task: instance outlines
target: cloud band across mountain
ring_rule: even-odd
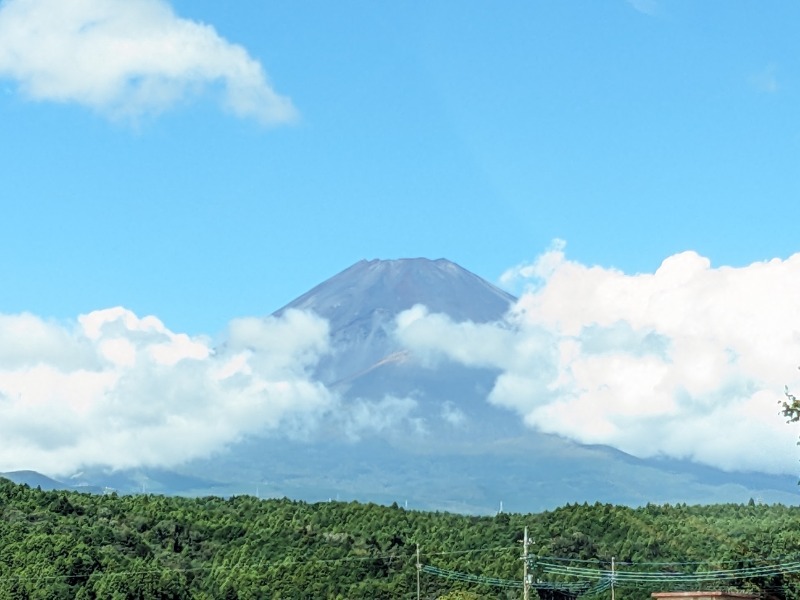
[[[590,267],[567,260],[560,245],[509,275],[525,278],[529,286],[505,322],[490,324],[455,323],[420,306],[399,316],[397,336],[426,362],[447,359],[467,365],[491,367],[501,370],[488,401],[518,412],[530,427],[590,444],[607,444],[640,457],[664,456],[689,459],[724,469],[796,473],[795,429],[782,422],[777,407],[784,384],[795,382],[800,355],[800,309],[796,300],[800,291],[800,255],[738,268],[712,268],[708,260],[690,251],[669,257],[654,274],[627,275],[613,269]]]
[[[570,261],[557,246],[532,263],[513,270],[529,287],[503,321],[486,323],[458,322],[419,305],[398,315],[395,335],[417,360],[434,369],[444,361],[499,372],[486,401],[519,415],[531,428],[589,444],[606,444],[638,456],[685,458],[724,469],[796,473],[796,428],[785,425],[777,409],[784,384],[800,390],[800,311],[796,304],[800,283],[800,255],[738,268],[712,268],[708,260],[690,251],[667,258],[655,273],[632,275]],[[171,331],[156,317],[139,317],[122,307],[88,313],[72,324],[54,323],[30,314],[0,316],[0,471],[32,468],[55,476],[90,466],[132,467],[171,466],[214,453],[248,436],[267,435],[311,440],[321,430],[349,441],[400,429],[422,437],[438,434],[430,428],[443,405],[401,396],[343,398],[320,383],[314,374],[321,358],[333,353],[329,322],[310,313],[288,308],[277,317],[232,320],[221,344]],[[451,426],[463,425],[469,418],[451,397],[443,416]]]

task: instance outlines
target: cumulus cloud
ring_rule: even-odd
[[[142,466],[169,466],[214,452],[248,434],[260,434],[271,431],[291,437],[305,437],[337,402],[330,392],[309,375],[318,358],[328,351],[328,323],[310,314],[289,310],[282,318],[242,319],[231,322],[226,342],[215,350],[205,338],[172,332],[157,317],[140,317],[120,307],[83,314],[73,326],[50,322],[29,314],[0,315],[0,471],[34,469],[53,475],[66,474],[85,466],[137,467]]]
[[[211,26],[178,17],[165,0],[1,0],[0,5],[0,76],[16,81],[24,94],[35,100],[78,103],[114,117],[132,118],[159,112],[190,96],[206,91],[218,93],[224,106],[235,115],[255,119],[267,125],[294,120],[297,113],[290,100],[274,91],[261,65],[240,46],[226,41]]]
[[[584,443],[608,444],[640,457],[664,456],[689,459],[730,470],[757,470],[776,473],[793,473],[797,471],[796,445],[797,429],[787,426],[777,412],[784,384],[796,383],[800,351],[800,255],[752,264],[742,268],[712,267],[709,260],[691,251],[668,257],[656,272],[630,275],[614,269],[585,265],[566,259],[563,243],[558,243],[532,263],[515,267],[506,276],[507,281],[524,278],[528,288],[502,324],[457,323],[417,306],[398,317],[397,336],[430,365],[441,359],[501,370],[488,401],[518,412],[528,425],[540,431],[559,434]]]

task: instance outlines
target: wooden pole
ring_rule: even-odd
[[[615,557],[612,556],[611,565],[611,600],[615,600]]]

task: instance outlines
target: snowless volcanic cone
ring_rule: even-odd
[[[407,353],[392,339],[391,332],[398,314],[421,303],[432,313],[443,313],[455,322],[468,321],[481,323],[499,320],[515,301],[514,297],[447,259],[414,258],[391,260],[363,260],[325,281],[277,311],[276,316],[288,309],[310,310],[329,321],[334,355],[320,365],[318,375],[323,382],[330,383],[351,379],[378,366],[407,359]]]

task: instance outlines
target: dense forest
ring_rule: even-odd
[[[505,514],[483,517],[404,510],[397,506],[335,502],[312,504],[284,499],[260,500],[251,496],[186,498],[145,495],[96,495],[35,489],[0,479],[0,599],[257,599],[414,599],[418,594],[425,599],[523,598],[523,530],[529,531],[531,597],[559,597],[551,588],[582,593],[581,598],[608,598],[612,567],[617,598],[648,598],[650,592],[690,589],[736,589],[776,598],[800,598],[800,508],[777,505],[651,505],[635,508],[598,504],[571,505],[541,514]]]

